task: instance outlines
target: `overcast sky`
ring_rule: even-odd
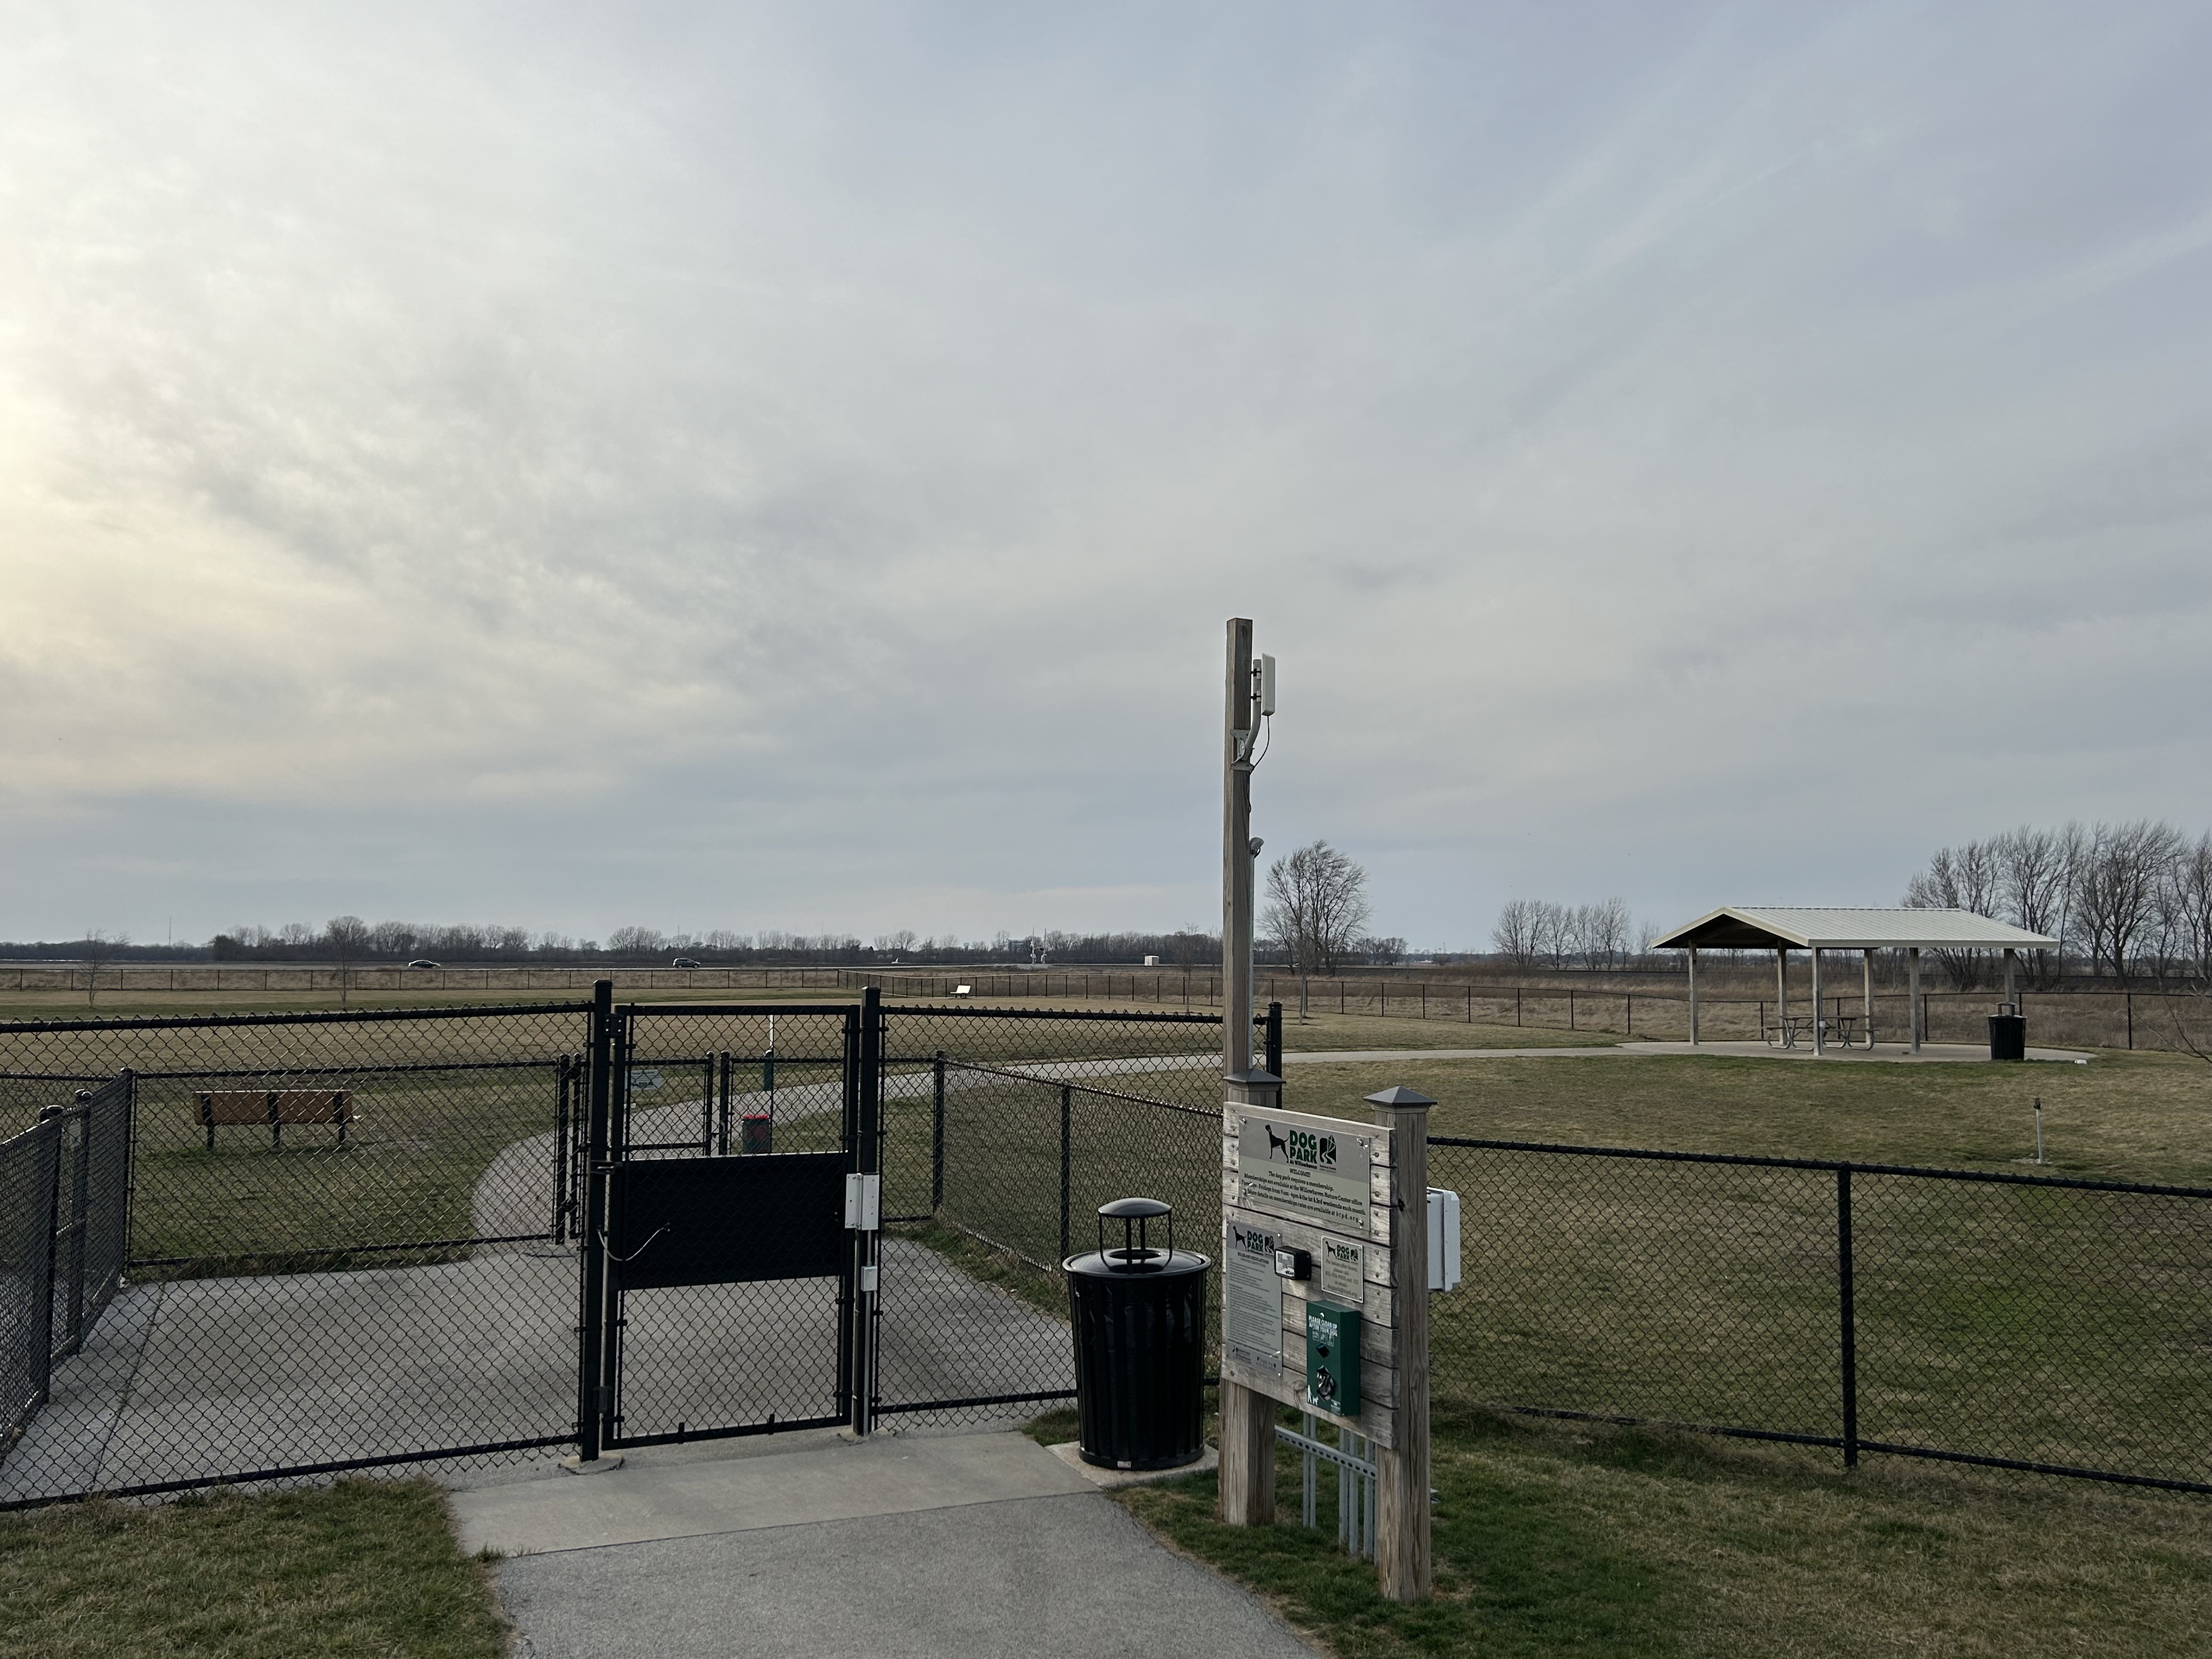
[[[1887,904],[1938,842],[2070,815],[2212,820],[2212,12],[2197,4],[1465,5],[100,5],[0,8],[0,938],[177,934],[336,915],[501,921],[602,937],[615,926],[960,933],[1211,925],[1217,918],[1221,625],[1243,612],[1281,663],[1280,711],[1255,799],[1270,854],[1324,836],[1370,867],[1379,927],[1424,945],[1480,945],[1504,897],[1625,898],[1662,923],[1727,901]]]

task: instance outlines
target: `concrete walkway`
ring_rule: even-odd
[[[881,1659],[1042,1659],[1042,1656],[1157,1656],[1200,1652],[1222,1659],[1310,1659],[1315,1650],[1247,1593],[1171,1552],[1049,1451],[1017,1434],[984,1433],[932,1437],[880,1436],[857,1445],[817,1436],[794,1449],[741,1443],[715,1461],[641,1463],[587,1477],[557,1476],[453,1494],[454,1524],[463,1548],[504,1552],[496,1572],[501,1598],[521,1632],[517,1651],[533,1659],[688,1659],[733,1655]]]
[[[1876,1044],[1872,1049],[1831,1048],[1817,1057],[1809,1046],[1785,1049],[1759,1042],[1706,1042],[1694,1047],[1686,1042],[1626,1041],[1602,1047],[1570,1047],[1312,1051],[1285,1054],[1284,1064],[1389,1062],[1428,1060],[1628,1057],[1632,1058],[1683,1057],[1759,1058],[1778,1060],[1919,1064],[1990,1063],[1986,1046],[1925,1043],[1917,1054],[1905,1044]],[[2093,1056],[2078,1051],[2031,1048],[2026,1051],[2028,1061],[2087,1064]]]

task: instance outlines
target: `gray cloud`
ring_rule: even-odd
[[[942,930],[1200,921],[1211,913],[1219,619],[1248,611],[1284,665],[1284,711],[1259,798],[1271,844],[1327,835],[1375,866],[1385,926],[1422,940],[1474,941],[1505,893],[1622,891],[1661,914],[1741,895],[1884,902],[1929,844],[2022,817],[2146,812],[2206,819],[2208,188],[2203,20],[2185,7],[1863,7],[1799,15],[1738,8],[1401,8],[690,9],[78,8],[17,15],[0,103],[0,847],[12,872],[0,934],[373,912],[501,916],[590,933],[623,922]]]

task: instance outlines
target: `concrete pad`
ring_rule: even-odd
[[[138,1369],[166,1288],[159,1284],[120,1288],[94,1324],[80,1352],[54,1366],[51,1397],[27,1426],[22,1439],[0,1466],[0,1501],[66,1492],[97,1490],[110,1444]]]
[[[502,1599],[532,1659],[761,1659],[786,1655],[811,1659],[1150,1659],[1202,1652],[1209,1659],[1310,1659],[1316,1650],[1248,1593],[1167,1549],[1118,1506],[1090,1490],[1078,1495],[1036,1498],[508,1559],[495,1568]]]
[[[1001,1432],[920,1439],[883,1438],[716,1462],[618,1470],[601,1479],[550,1480],[455,1493],[451,1499],[458,1536],[467,1552],[489,1548],[508,1555],[535,1554],[896,1514],[1084,1492],[1090,1485],[1027,1437]]]
[[[56,1366],[53,1398],[0,1465],[0,1498],[76,1493],[535,1437],[567,1439],[574,1425],[578,1264],[574,1252],[492,1249],[464,1261],[416,1267],[181,1280],[125,1286],[95,1327],[83,1352]],[[627,1306],[623,1415],[633,1435],[827,1416],[836,1410],[836,1283],[805,1279],[634,1291]],[[885,1405],[1073,1388],[1072,1350],[1066,1324],[957,1272],[921,1245],[884,1241],[880,1395]],[[1040,1406],[963,1407],[968,1418],[1023,1420]]]
[[[1873,1048],[1829,1046],[1817,1056],[1808,1042],[1787,1049],[1760,1042],[1703,1042],[1694,1048],[1686,1042],[1638,1041],[1623,1043],[1618,1053],[1655,1057],[1697,1055],[1866,1063],[1939,1064],[1991,1063],[1987,1044],[1924,1043],[1917,1054],[1906,1043],[1876,1043]],[[2026,1051],[2028,1060],[2057,1063],[2088,1063],[2092,1057],[2084,1052],[2031,1048]]]
[[[1048,1451],[1093,1486],[1103,1490],[1156,1482],[1179,1478],[1185,1475],[1213,1471],[1218,1468],[1218,1448],[1207,1445],[1198,1460],[1173,1468],[1145,1470],[1106,1468],[1085,1462],[1080,1455],[1079,1442],[1066,1442],[1050,1445]]]

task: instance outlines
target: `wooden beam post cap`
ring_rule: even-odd
[[[1380,1108],[1407,1109],[1431,1107],[1437,1103],[1434,1099],[1401,1085],[1394,1085],[1363,1097],[1367,1103]]]

